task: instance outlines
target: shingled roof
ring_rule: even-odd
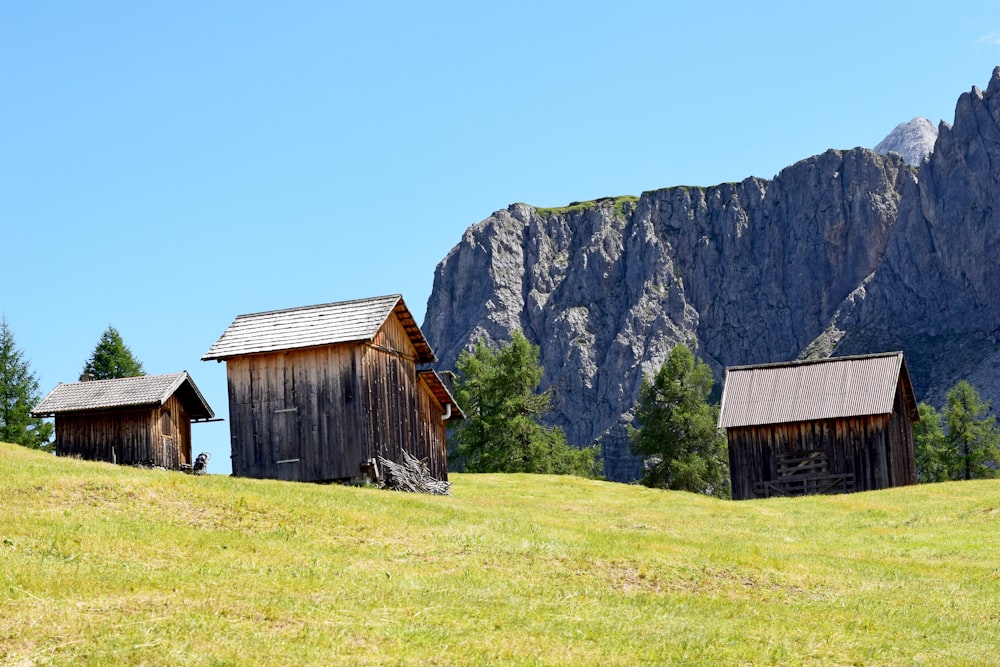
[[[238,316],[201,359],[219,361],[238,356],[343,343],[373,340],[391,313],[395,312],[417,351],[417,363],[433,363],[436,357],[399,294],[243,315]]]
[[[908,372],[902,352],[888,353],[808,361],[733,367],[727,369],[718,426],[722,428],[806,421],[892,413],[897,384],[901,381],[905,401],[912,419],[919,420],[917,408]]]
[[[214,413],[188,373],[184,372],[160,375],[151,375],[71,383],[60,383],[31,411],[34,417],[47,417],[65,413],[81,412],[163,405],[174,394],[180,392],[186,410],[193,419],[210,419],[214,417]]]

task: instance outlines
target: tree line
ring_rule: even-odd
[[[449,467],[459,472],[518,472],[578,475],[593,478],[601,477],[602,466],[598,444],[579,449],[568,444],[561,428],[545,425],[542,418],[552,409],[552,389],[537,392],[543,374],[537,346],[531,345],[520,331],[514,331],[510,341],[493,348],[480,339],[471,351],[462,351],[457,361],[456,400],[467,416],[450,433]],[[713,384],[711,369],[694,355],[685,344],[677,345],[653,378],[644,378],[635,410],[637,425],[629,429],[634,452],[644,457],[647,464],[642,483],[652,486],[728,497],[730,485],[725,435],[717,428],[718,407],[708,402]]]
[[[18,444],[27,447],[51,452],[54,448],[52,423],[31,415],[31,410],[41,399],[37,375],[31,370],[30,362],[16,344],[13,332],[5,317],[0,319],[0,441]],[[109,325],[84,365],[81,377],[97,380],[144,375],[145,371],[117,330]]]
[[[552,390],[537,392],[544,371],[539,362],[539,348],[530,344],[519,330],[513,333],[510,341],[493,348],[480,339],[472,350],[462,352],[457,362],[456,399],[468,416],[450,432],[449,465],[459,472],[529,472],[601,477],[600,449],[596,444],[579,450],[568,444],[561,428],[544,425],[543,417],[551,410]],[[674,347],[655,375],[644,377],[633,411],[634,421],[628,428],[632,452],[645,460],[641,483],[651,487],[694,492],[724,498],[731,496],[727,440],[723,429],[717,429],[719,406],[710,401],[714,379],[710,368],[683,343]],[[950,390],[942,414],[926,403],[918,404],[920,419],[913,427],[918,482],[923,483],[999,476],[1000,428],[989,414],[990,405],[963,379]]]
[[[552,410],[552,388],[538,392],[543,373],[538,349],[517,330],[506,343],[492,347],[480,338],[472,350],[463,351],[457,360],[456,399],[468,416],[450,432],[449,464],[455,471],[482,472],[564,474],[600,479],[602,468],[599,444],[579,449],[569,444],[562,429],[544,424],[544,416]],[[641,481],[646,486],[728,497],[731,493],[725,432],[717,427],[719,406],[709,400],[713,386],[712,370],[683,343],[675,346],[654,376],[644,377],[633,409],[634,423],[628,427],[632,452],[644,458],[645,468]],[[941,413],[926,402],[918,405],[920,419],[914,426],[914,444],[918,483],[1000,476],[1000,428],[989,414],[990,406],[964,379],[949,390]],[[0,320],[0,440],[51,452],[53,425],[29,413],[40,400],[38,380],[17,344],[5,317]],[[143,367],[114,327],[109,325],[84,365],[80,378],[98,380],[145,375]]]
[[[939,412],[931,405],[921,402],[918,406],[920,420],[914,424],[914,444],[918,483],[924,483],[983,478],[994,478],[1000,476],[997,465],[1000,460],[1000,430],[994,417],[989,415],[990,406],[967,381],[961,380],[948,391],[943,411]]]

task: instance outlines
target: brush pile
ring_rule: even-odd
[[[393,462],[381,456],[378,458],[385,474],[380,481],[380,487],[391,490],[438,495],[451,495],[451,483],[433,478],[426,462],[417,459],[404,450],[402,453],[403,459],[402,463]]]

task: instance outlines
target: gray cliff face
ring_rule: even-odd
[[[919,167],[933,150],[939,131],[929,119],[921,117],[915,117],[911,121],[897,125],[890,134],[874,147],[875,152],[885,155],[894,152],[899,154],[910,166]]]
[[[885,248],[898,205],[900,187],[914,176],[900,159],[857,149],[847,152],[830,151],[787,168],[772,182],[756,179],[709,188],[671,188],[644,194],[641,198],[606,199],[565,209],[541,210],[518,203],[472,227],[438,267],[423,329],[445,368],[453,368],[458,355],[481,337],[501,342],[517,327],[538,346],[545,371],[543,386],[555,388],[556,407],[550,421],[563,427],[572,444],[602,443],[609,478],[631,480],[640,474],[640,462],[629,454],[625,427],[643,375],[653,374],[677,342],[689,342],[710,363],[720,379],[725,366],[790,358],[822,332],[843,300],[874,269]]]
[[[1000,178],[1000,162],[1000,67],[985,94],[976,89],[959,99],[954,128],[942,124],[936,147],[918,174],[897,154],[883,155],[868,150],[832,151],[792,164],[771,181],[754,178],[707,188],[678,187],[547,210],[517,203],[472,226],[437,268],[423,330],[446,369],[481,336],[492,342],[507,340],[512,329],[521,329],[540,349],[545,386],[555,389],[556,408],[549,421],[564,428],[572,444],[602,443],[607,477],[626,482],[639,476],[642,463],[629,453],[626,428],[642,377],[654,373],[675,343],[688,342],[712,367],[720,383],[726,366],[808,357],[904,349],[919,399],[939,400],[954,381],[964,376],[997,403],[1000,361]]]
[[[985,92],[975,88],[959,97],[953,128],[942,122],[934,151],[921,169],[918,182],[907,188],[895,230],[882,262],[862,296],[842,312],[835,326],[846,332],[837,349],[838,354],[879,347],[904,349],[919,397],[940,404],[947,389],[960,379],[968,379],[996,408],[1000,399],[1000,71],[997,67]]]

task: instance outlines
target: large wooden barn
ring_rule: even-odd
[[[426,459],[432,476],[447,480],[446,422],[464,417],[445,383],[434,371],[418,368],[437,359],[400,295],[380,297],[238,316],[204,356],[203,360],[227,361],[233,474],[237,476],[321,482],[355,480],[378,455],[399,463],[402,450],[419,459]]]
[[[176,373],[58,384],[32,411],[34,417],[54,417],[56,454],[123,464],[149,464],[177,470],[183,464],[192,464],[191,421],[206,421],[214,418],[214,413],[187,372]]]
[[[718,426],[727,431],[733,499],[871,490],[916,483],[913,425],[919,418],[908,370],[901,352],[727,368]]]

